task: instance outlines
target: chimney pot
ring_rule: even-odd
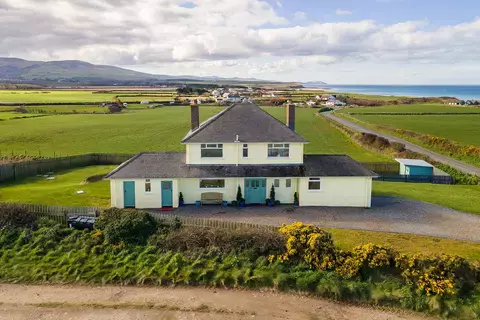
[[[291,130],[295,131],[295,105],[293,104],[287,104],[287,114],[286,121],[287,125]]]
[[[195,105],[191,105],[191,129],[192,131],[197,129],[199,126],[199,107],[196,103]]]

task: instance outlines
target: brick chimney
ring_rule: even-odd
[[[199,106],[196,104],[192,105],[191,106],[191,129],[192,131],[196,130],[199,126]]]
[[[289,128],[294,131],[295,131],[295,105],[293,104],[287,104],[287,108],[286,123]]]

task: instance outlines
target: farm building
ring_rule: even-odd
[[[191,105],[191,129],[182,141],[187,151],[182,153],[176,152],[140,153],[118,167],[105,177],[110,180],[111,192],[111,206],[116,207],[156,208],[169,207],[178,207],[181,194],[185,204],[193,204],[207,200],[215,202],[231,202],[237,199],[237,189],[241,191],[246,204],[265,204],[273,186],[275,193],[275,199],[285,204],[292,204],[298,198],[299,206],[371,207],[372,178],[375,174],[346,155],[304,155],[304,146],[309,142],[295,131],[295,106],[290,104],[286,107],[287,117],[286,125],[253,103],[238,103],[225,109],[203,123],[199,122],[199,105]]]
[[[400,170],[399,174],[402,175],[413,176],[417,175],[418,176],[434,176],[434,166],[423,160],[413,159],[394,159],[400,163]]]

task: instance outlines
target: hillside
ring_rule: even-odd
[[[105,65],[97,65],[81,61],[74,60],[62,61],[31,61],[15,58],[0,58],[0,82],[15,83],[45,84],[52,85],[60,83],[65,84],[98,85],[148,85],[170,83],[201,82],[222,84],[229,83],[253,83],[257,84],[262,83],[267,84],[276,82],[259,80],[254,78],[224,78],[213,76],[204,77],[184,75],[177,76],[148,74],[118,67]]]

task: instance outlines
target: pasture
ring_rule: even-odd
[[[373,107],[351,108],[345,108],[336,112],[343,113],[420,113],[424,112],[429,113],[480,113],[480,108],[476,107],[458,106],[450,106],[442,104],[411,104],[407,105],[396,105],[381,107]]]
[[[480,120],[480,114],[476,115],[460,115],[425,115],[421,116],[415,115],[357,115],[353,116],[362,121],[378,125],[384,125],[396,128],[403,129],[444,138],[466,145],[471,145],[480,146],[480,127],[478,124]]]
[[[95,114],[55,115],[44,117],[11,121],[2,121],[0,125],[0,154],[26,154],[48,156],[71,155],[89,153],[136,153],[144,151],[183,151],[185,147],[179,143],[188,131],[190,126],[190,107],[175,106],[116,114]],[[311,142],[306,145],[306,153],[324,153],[347,154],[360,161],[370,162],[385,161],[392,161],[388,158],[378,155],[365,149],[351,142],[349,138],[330,126],[323,118],[315,117],[315,110],[309,109],[297,109],[297,130]],[[211,107],[203,106],[200,111],[201,121],[205,120],[223,109],[219,107]],[[285,108],[266,108],[266,110],[281,120],[285,122]]]

